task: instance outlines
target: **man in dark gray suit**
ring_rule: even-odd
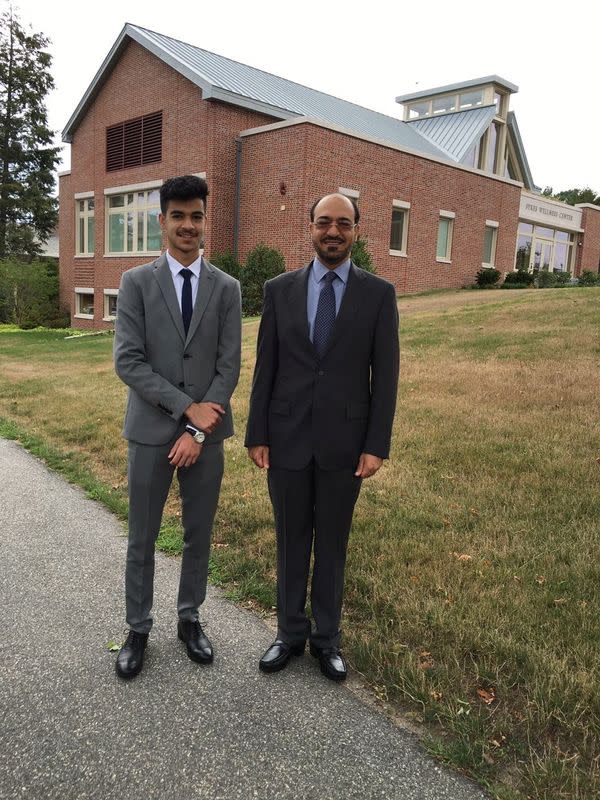
[[[241,303],[239,283],[203,259],[200,254],[205,239],[207,183],[194,175],[167,179],[160,191],[161,209],[160,222],[167,241],[168,251],[153,262],[124,272],[119,289],[114,351],[116,372],[129,388],[123,435],[128,439],[129,533],[126,568],[126,615],[130,630],[116,661],[117,674],[126,679],[140,673],[152,621],[154,549],[169,488],[176,469],[180,488],[184,542],[177,607],[179,638],[186,644],[189,657],[200,664],[213,661],[213,649],[198,620],[198,608],[205,598],[211,533],[223,472],[223,440],[234,433],[229,402],[239,377],[241,344]]]
[[[268,468],[268,485],[275,516],[277,548],[278,635],[258,664],[264,672],[275,672],[286,666],[292,655],[302,655],[308,637],[311,654],[318,659],[322,673],[332,680],[343,680],[348,672],[339,647],[343,584],[347,544],[354,508],[362,480],[373,475],[388,456],[395,409],[399,363],[398,316],[394,287],[382,279],[358,269],[350,260],[350,251],[358,233],[359,211],[355,202],[340,194],[323,197],[310,210],[310,232],[317,257],[305,268],[281,275],[266,283],[246,439],[250,457],[259,468]],[[312,630],[305,609],[311,550],[315,546],[311,598],[314,624]]]

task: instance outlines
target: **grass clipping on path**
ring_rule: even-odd
[[[598,605],[600,524],[600,431],[598,425],[600,341],[600,289],[565,289],[534,292],[495,303],[419,313],[417,298],[401,329],[402,369],[392,455],[378,476],[364,483],[349,546],[343,630],[345,652],[385,699],[399,703],[429,725],[428,747],[440,757],[479,778],[497,798],[590,798],[600,793],[600,630]],[[97,495],[120,509],[125,492],[125,446],[119,435],[126,391],[113,374],[109,341],[103,338],[65,341],[55,332],[5,332],[0,338],[0,409],[6,435],[20,428],[92,475],[105,490]],[[238,599],[273,607],[275,557],[271,511],[263,474],[252,468],[241,445],[253,367],[257,322],[245,324],[242,378],[233,403],[238,435],[226,443],[226,470],[215,532],[211,574]],[[176,492],[170,497],[162,537],[163,548],[175,553],[180,546]]]

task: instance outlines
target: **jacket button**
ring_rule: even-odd
[[[323,370],[319,370],[318,374],[319,376],[323,376],[325,374]]]
[[[188,359],[191,358],[191,355],[187,353],[184,353],[183,357],[184,359]]]
[[[179,382],[178,386],[181,388],[183,388],[185,384],[183,383],[185,382]]]

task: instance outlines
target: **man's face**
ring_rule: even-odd
[[[353,244],[358,234],[358,226],[354,224],[354,209],[349,199],[341,195],[334,194],[325,197],[319,202],[314,211],[314,222],[310,222],[310,232],[314,248],[322,264],[332,269],[344,262],[349,256]]]
[[[160,225],[166,235],[169,251],[184,267],[190,264],[198,257],[199,249],[204,247],[205,228],[206,222],[204,201],[199,198],[189,200],[169,200],[165,214],[159,214]]]

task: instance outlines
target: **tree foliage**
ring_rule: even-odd
[[[265,281],[285,272],[285,261],[282,253],[278,250],[261,243],[248,253],[244,267],[240,270],[240,277],[242,297],[242,310],[245,315],[257,315],[262,313],[263,299],[263,288]]]
[[[375,273],[375,268],[371,254],[368,249],[368,238],[360,234],[356,239],[352,247],[351,254],[351,259],[356,266],[368,272]]]
[[[39,261],[24,263],[9,260],[0,262],[0,323],[12,323],[24,328],[31,328],[41,325],[51,327],[66,327],[69,323],[69,315],[59,309],[59,285],[56,264]]]
[[[32,257],[40,252],[41,244],[46,241],[57,220],[57,199],[51,195],[54,185],[54,171],[59,158],[59,148],[52,145],[53,133],[48,127],[45,97],[55,84],[50,73],[51,56],[45,49],[49,42],[45,35],[26,31],[10,9],[0,16],[0,258],[10,255]]]
[[[575,205],[581,203],[590,203],[596,205],[600,205],[600,194],[589,187],[581,188],[573,188],[554,193],[553,188],[547,185],[542,192],[542,195],[548,197],[561,201],[570,205]]]

